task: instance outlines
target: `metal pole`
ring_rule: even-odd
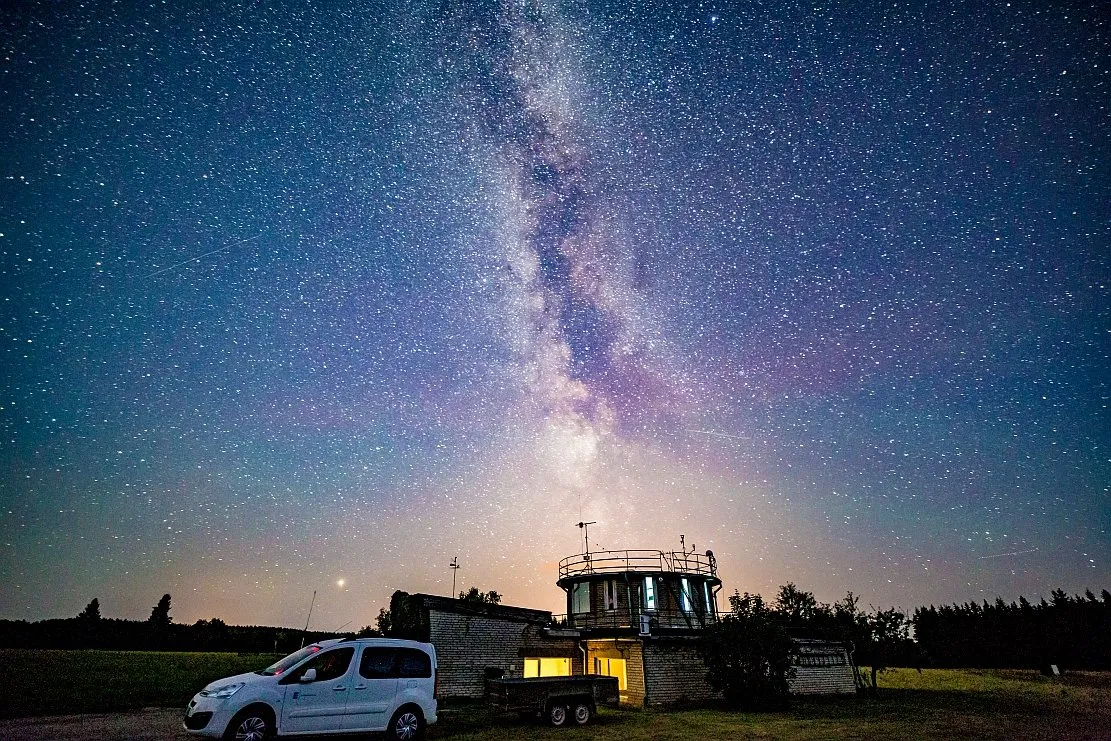
[[[305,627],[303,631],[302,642],[301,646],[303,649],[307,635],[307,631],[311,617],[311,613],[313,609],[315,602],[315,598],[318,591],[314,590],[312,600],[310,604],[310,607],[306,621]]]
[[[460,567],[458,563],[458,556],[454,556],[449,566],[453,571],[453,585],[451,594],[452,598],[456,598],[456,580],[457,572]]]

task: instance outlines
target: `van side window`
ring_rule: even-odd
[[[398,676],[402,678],[428,678],[432,676],[431,661],[429,656],[425,652],[410,648],[403,648],[399,650],[398,665]]]
[[[396,676],[393,671],[396,650],[392,648],[366,647],[363,652],[359,672],[362,677],[369,679],[382,679]]]
[[[297,674],[302,675],[310,668],[315,668],[317,672],[316,682],[335,679],[341,677],[346,673],[354,652],[353,647],[345,647],[333,650],[321,652],[311,660],[301,667]]]

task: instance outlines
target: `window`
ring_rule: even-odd
[[[432,676],[431,661],[429,655],[419,649],[403,648],[399,649],[397,677],[405,678],[428,678]]]
[[[298,678],[311,668],[315,668],[317,673],[316,681],[332,680],[343,676],[347,670],[354,652],[354,647],[347,647],[334,650],[322,652],[305,664],[296,672]]]
[[[608,580],[604,582],[604,589],[606,609],[612,611],[617,609],[617,580]]]
[[[691,596],[690,587],[688,579],[684,577],[681,580],[681,592],[680,596],[681,606],[681,610],[686,613],[689,613],[693,611],[693,606]]]
[[[711,615],[715,614],[715,608],[713,594],[709,582],[703,582],[705,598],[706,614]]]
[[[580,582],[573,585],[572,590],[572,613],[586,613],[590,612],[590,584],[587,582]]]
[[[655,578],[651,576],[645,576],[643,590],[643,606],[645,610],[657,610],[657,605]]]
[[[265,676],[275,676],[280,675],[307,657],[322,650],[319,645],[314,644],[303,648],[272,665],[259,673]]]
[[[619,690],[627,690],[627,659],[595,658],[595,673],[607,676],[617,677],[619,681]]]
[[[534,677],[571,676],[571,660],[567,658],[524,658],[524,678]]]
[[[359,670],[361,676],[368,679],[381,679],[393,677],[393,670],[396,652],[393,648],[383,648],[367,647],[363,653]]]
[[[361,676],[368,679],[405,678],[427,678],[432,676],[430,656],[422,651],[410,648],[398,648],[368,647],[364,650],[360,663],[359,672]]]

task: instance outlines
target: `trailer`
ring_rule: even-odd
[[[585,725],[596,715],[598,707],[602,705],[616,707],[619,702],[619,687],[617,677],[590,674],[572,676],[487,679],[486,684],[486,699],[490,705],[504,712],[516,712],[522,715],[542,718],[552,726],[565,726],[570,721],[577,725]]]

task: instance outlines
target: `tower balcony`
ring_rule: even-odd
[[[650,550],[615,550],[579,554],[566,557],[559,562],[559,580],[587,575],[627,572],[638,573],[670,573],[717,578],[717,564],[711,550],[704,554]]]
[[[567,594],[567,614],[560,617],[563,626],[597,635],[668,633],[698,631],[718,620],[717,593],[721,587],[716,560],[711,551],[704,554],[650,550],[616,550],[577,554],[560,560],[558,584]]]

